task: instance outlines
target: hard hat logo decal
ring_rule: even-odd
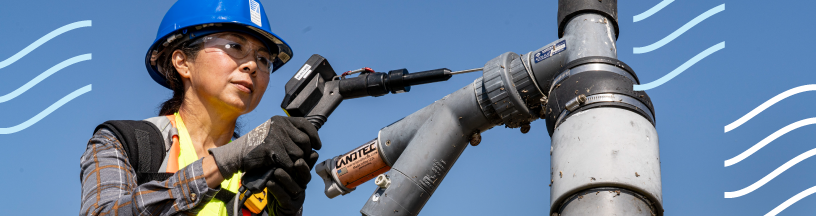
[[[257,1],[251,0],[249,0],[250,15],[252,23],[253,23],[259,26],[259,27],[263,27],[262,22],[261,13],[261,9],[260,5]]]

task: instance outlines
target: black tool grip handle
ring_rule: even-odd
[[[311,111],[304,117],[308,120],[319,130],[326,121],[331,114],[339,105],[343,101],[344,97],[340,94],[339,87],[339,80],[334,80],[325,83],[323,90],[323,96]]]

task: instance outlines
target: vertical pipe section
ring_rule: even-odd
[[[565,216],[578,215],[641,215],[632,212],[637,212],[646,215],[662,215],[662,209],[658,212],[654,206],[660,206],[662,198],[658,135],[653,125],[639,114],[619,108],[594,108],[573,115],[556,129],[552,137],[551,177],[552,181],[551,196],[552,211]],[[582,191],[602,187],[617,188],[598,193],[578,194]],[[591,214],[583,214],[581,209],[605,209]],[[628,193],[619,194],[614,191],[627,191],[632,191],[635,195]],[[631,200],[633,196],[645,197],[646,199]],[[580,198],[570,199],[577,194]],[[608,196],[611,190],[614,196]]]
[[[565,62],[570,62],[585,57],[596,56],[600,56],[613,58],[617,58],[616,37],[614,28],[612,23],[607,17],[593,13],[582,13],[573,17],[566,25],[564,35],[562,39],[567,40],[570,51],[567,56]]]
[[[603,76],[578,79],[576,74],[592,71],[599,75],[605,72],[616,73],[615,70],[604,69],[601,63],[589,62],[582,67],[570,66],[573,61],[578,62],[589,57],[617,59],[615,42],[617,38],[616,1],[609,5],[603,5],[597,1],[577,0],[573,1],[559,0],[559,33],[569,48],[558,75],[549,87],[539,86],[549,97],[550,103],[561,103],[565,101],[554,101],[556,95],[569,95],[576,98],[576,107],[549,114],[561,117],[547,119],[552,135],[551,180],[551,215],[572,216],[595,215],[663,215],[661,181],[658,138],[653,119],[649,119],[636,112],[639,108],[628,108],[623,105],[584,105],[579,98],[581,92],[563,89],[572,82],[589,82],[610,83]],[[630,86],[619,86],[624,90],[607,92],[611,94],[634,94]],[[531,69],[540,82],[544,73],[550,75],[552,71],[540,72],[534,63]],[[587,89],[583,101],[592,94],[608,94],[605,92],[592,92]],[[621,79],[626,79],[623,73],[617,72]]]
[[[391,152],[403,151],[398,158],[384,158],[393,167],[387,176],[391,181],[390,186],[376,190],[368,200],[360,212],[364,215],[417,215],[442,181],[465,148],[473,133],[486,130],[494,125],[483,115],[474,93],[474,84],[470,84],[395,123],[383,128],[380,132],[379,138],[382,154],[387,155]]]

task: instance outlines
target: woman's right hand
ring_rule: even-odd
[[[304,118],[298,117],[291,117],[275,116],[243,136],[226,145],[216,148],[209,149],[221,174],[227,177],[240,170],[246,171],[250,170],[280,168],[287,172],[294,172],[295,161],[311,155],[313,149],[319,150],[322,146],[316,128]]]

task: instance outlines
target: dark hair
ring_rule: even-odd
[[[167,83],[173,92],[173,96],[169,99],[161,104],[161,107],[159,113],[160,116],[171,115],[179,111],[185,95],[184,88],[180,75],[173,65],[172,56],[176,49],[182,51],[189,61],[195,61],[196,58],[199,51],[203,49],[203,44],[198,42],[202,37],[197,38],[199,39],[189,40],[181,40],[181,39],[168,43],[162,51],[154,51],[153,58],[159,72],[165,76]],[[233,138],[238,138],[241,125],[238,121],[236,121],[235,130],[233,134]]]
[[[172,57],[175,50],[180,50],[186,55],[189,60],[194,61],[197,56],[197,53],[204,47],[199,43],[192,43],[196,40],[179,40],[169,43],[156,57],[156,64],[157,68],[165,77],[169,86],[173,92],[173,96],[162,104],[158,115],[171,115],[178,111],[184,99],[184,88],[181,78],[173,64]]]

